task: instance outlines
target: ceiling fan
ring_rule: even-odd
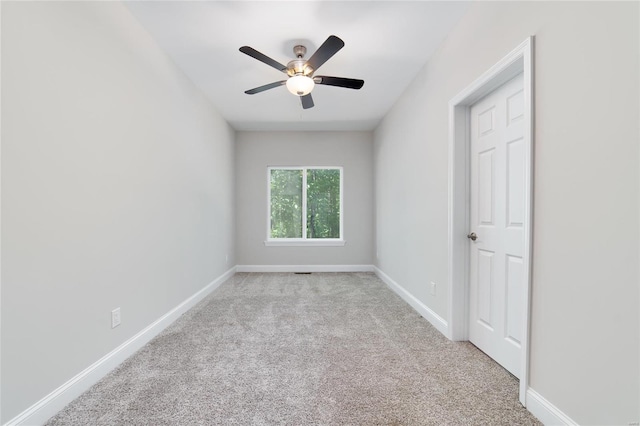
[[[339,51],[344,46],[344,42],[337,36],[331,34],[308,60],[304,59],[307,49],[302,45],[297,45],[292,49],[296,58],[284,65],[248,46],[240,47],[240,51],[288,75],[288,79],[264,85],[245,91],[245,93],[251,95],[284,85],[293,94],[300,97],[303,109],[313,108],[314,104],[311,94],[315,84],[334,86],[353,89],[359,89],[365,84],[363,80],[339,77],[325,76],[318,76],[314,75],[318,68]]]

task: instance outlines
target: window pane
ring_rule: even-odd
[[[302,170],[271,170],[271,177],[270,181],[271,193],[271,198],[270,202],[271,208],[271,229],[270,234],[271,238],[302,238]]]
[[[307,169],[307,238],[340,238],[340,170],[336,169]]]

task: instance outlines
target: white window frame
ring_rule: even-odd
[[[344,172],[342,166],[268,166],[267,171],[267,237],[264,243],[267,246],[345,246],[343,223],[344,221]],[[315,169],[327,169],[340,171],[340,238],[307,238],[307,170],[312,170]],[[302,238],[271,238],[271,170],[301,170],[303,179],[302,184]]]

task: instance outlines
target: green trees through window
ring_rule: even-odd
[[[300,239],[341,239],[341,168],[304,168],[270,168],[270,238],[275,239],[289,238]]]
[[[310,169],[306,171],[307,181],[307,224],[306,228],[307,234],[307,238],[340,238],[340,169]]]
[[[303,175],[302,170],[272,169],[270,182],[271,194],[271,238],[302,238],[302,211],[303,207],[302,196]]]

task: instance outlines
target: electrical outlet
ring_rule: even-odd
[[[114,328],[120,325],[121,321],[121,314],[120,309],[119,307],[111,311],[111,327]]]
[[[227,265],[229,262],[229,255],[227,254],[225,258],[225,261]]]
[[[434,282],[430,282],[430,294],[433,296],[437,295],[436,294],[436,283]]]

